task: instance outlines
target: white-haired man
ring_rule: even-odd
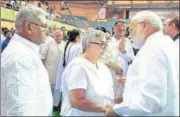
[[[26,5],[18,12],[15,23],[16,27],[16,34],[15,34],[7,47],[1,55],[1,115],[4,116],[48,116],[52,114],[52,95],[50,87],[48,74],[40,58],[39,49],[39,45],[44,41],[45,29],[46,20],[45,18],[45,14],[43,10],[35,6],[31,5]]]
[[[165,34],[169,35],[176,43],[179,47],[180,32],[180,26],[179,17],[174,17],[176,18],[171,18],[166,20],[165,23],[165,27],[164,28]]]
[[[55,90],[55,86],[56,82],[58,68],[60,55],[63,53],[61,51],[60,53],[59,44],[63,38],[63,33],[60,29],[56,29],[55,25],[52,25],[50,28],[51,32],[50,30],[51,34],[45,39],[45,42],[42,48],[41,54],[41,58],[47,70],[49,75],[49,79],[51,87],[51,89],[53,96],[53,102],[54,110],[57,110],[58,108],[59,101],[60,97],[60,93],[59,90]]]
[[[150,11],[143,11],[138,13],[131,19],[130,30],[131,36],[135,44],[141,47],[131,66],[129,68],[126,78],[125,87],[123,97],[123,102],[119,104],[113,106],[113,107],[109,106],[106,111],[106,114],[110,116],[115,115],[141,116],[149,115],[156,116],[154,115],[161,116],[179,116],[179,55],[178,50],[176,45],[173,41],[169,36],[163,35],[163,25],[161,20],[159,16],[154,13]]]

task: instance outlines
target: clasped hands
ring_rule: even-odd
[[[113,111],[113,107],[109,105],[106,105],[105,110],[106,117],[107,116],[120,116],[118,115]]]

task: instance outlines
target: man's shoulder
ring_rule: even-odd
[[[51,36],[47,36],[44,43],[45,45],[50,44],[55,44],[56,43],[54,38]]]

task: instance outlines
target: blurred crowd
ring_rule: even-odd
[[[15,22],[16,28],[10,30],[4,27],[2,28],[1,39],[1,116],[23,116],[27,115],[38,116],[51,116],[53,111],[60,111],[60,116],[156,116],[179,116],[179,51],[180,25],[178,17],[167,18],[163,23],[161,19],[155,12],[149,11],[143,11],[139,12],[130,20],[130,24],[126,24],[125,22],[120,20],[115,22],[111,32],[104,27],[97,27],[95,28],[89,27],[84,33],[77,29],[67,30],[66,27],[59,27],[54,24],[46,24],[46,13],[42,9],[39,3],[39,7],[31,5],[26,5],[19,11]],[[54,8],[49,7],[47,9],[51,14]],[[32,15],[27,15],[31,13]]]

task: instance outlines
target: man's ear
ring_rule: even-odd
[[[32,32],[31,26],[29,22],[25,22],[25,26],[24,24],[25,28],[25,29],[28,33],[29,34],[33,33]]]

